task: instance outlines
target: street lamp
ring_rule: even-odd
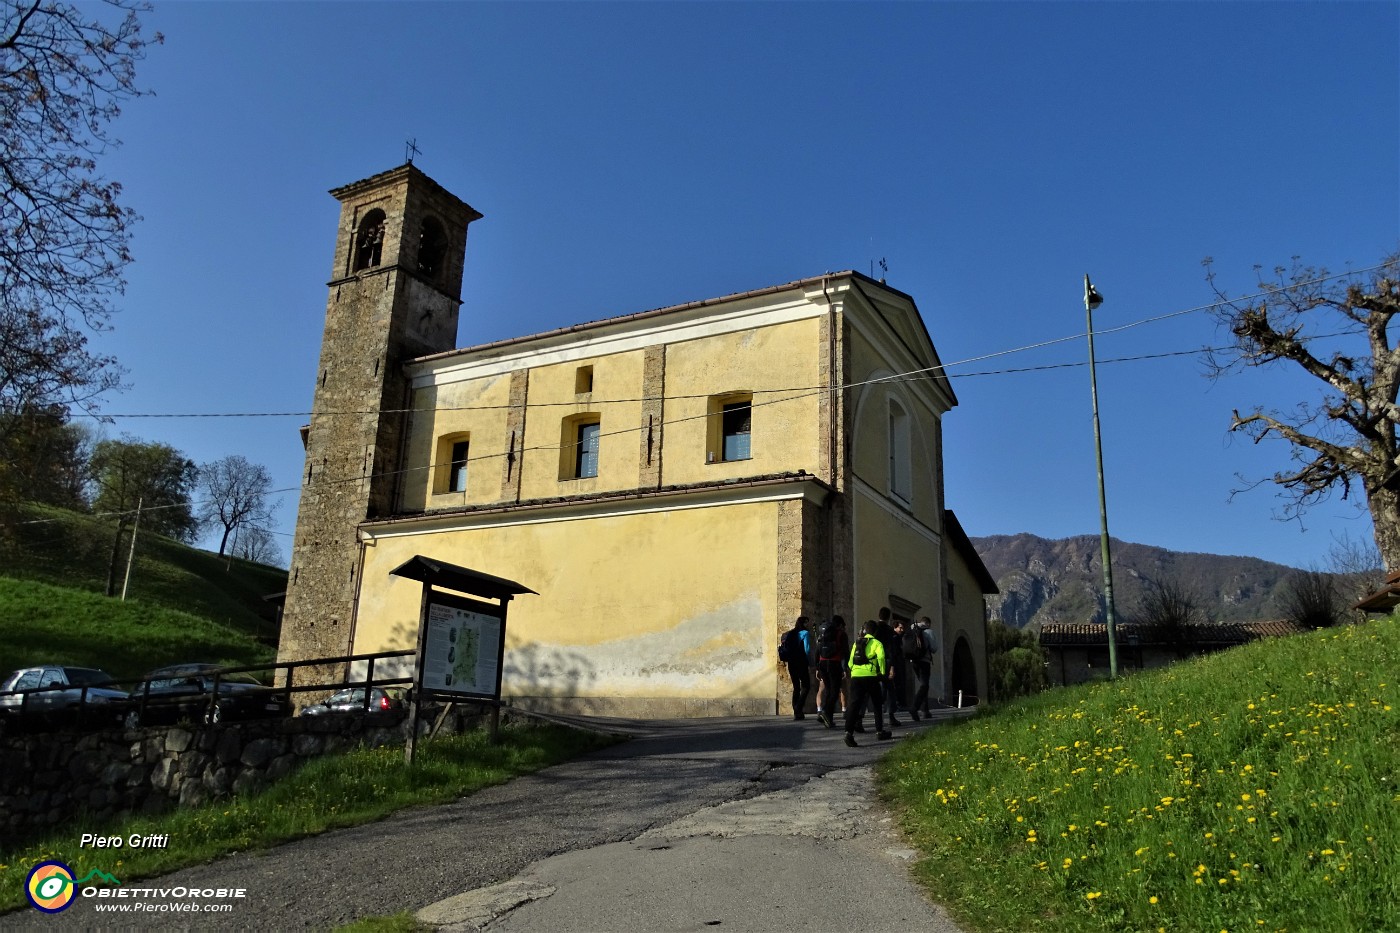
[[[1103,461],[1097,390],[1092,312],[1104,301],[1085,274],[1084,279],[1084,298],[1086,310],[1093,418],[1098,482],[1098,490],[1101,525],[1101,558],[1103,567],[1106,623],[1109,658],[1110,679],[1116,679],[1118,671],[1115,623],[1115,612],[1105,491]]]

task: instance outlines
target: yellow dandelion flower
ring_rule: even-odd
[[[1157,896],[1154,895],[1149,897],[1149,903],[1153,905],[1158,904],[1159,900]]]
[[[1101,897],[1101,892],[1089,892],[1084,896],[1088,900],[1093,900]]]

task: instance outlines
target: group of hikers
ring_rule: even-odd
[[[865,733],[863,722],[867,704],[873,708],[877,740],[893,738],[885,726],[898,727],[897,710],[905,710],[913,721],[930,715],[928,694],[936,645],[928,615],[909,623],[892,617],[890,608],[880,608],[878,619],[865,622],[853,640],[846,631],[846,622],[838,614],[815,629],[809,617],[799,616],[779,644],[779,659],[786,664],[793,686],[792,702],[794,720],[803,720],[814,669],[818,681],[817,716],[825,728],[834,729],[837,709],[844,715],[845,745],[858,747],[855,733]],[[912,697],[907,691],[912,679]]]

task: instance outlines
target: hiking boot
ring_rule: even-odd
[[[793,717],[795,721],[799,721],[805,719],[805,713],[798,711],[800,712],[795,712]]]
[[[917,722],[921,719],[920,714],[916,712],[911,712],[910,715],[913,721]]]
[[[876,734],[876,738],[879,740],[892,740],[892,733],[886,731],[882,731]]]
[[[819,717],[826,729],[834,729],[834,721],[830,714],[823,714]]]
[[[897,720],[892,717],[887,720],[889,726],[896,727],[901,726],[901,722]]]
[[[846,732],[844,740],[845,744],[849,747],[859,747],[858,743],[851,732]]]
[[[865,733],[866,731],[865,727],[863,725],[857,725],[852,731],[861,733]]]

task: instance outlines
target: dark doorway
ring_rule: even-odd
[[[963,694],[962,700],[963,706],[976,704],[978,695],[976,670],[971,650],[965,637],[958,637],[953,654],[949,693],[946,701],[948,705],[957,706],[959,691]]]

